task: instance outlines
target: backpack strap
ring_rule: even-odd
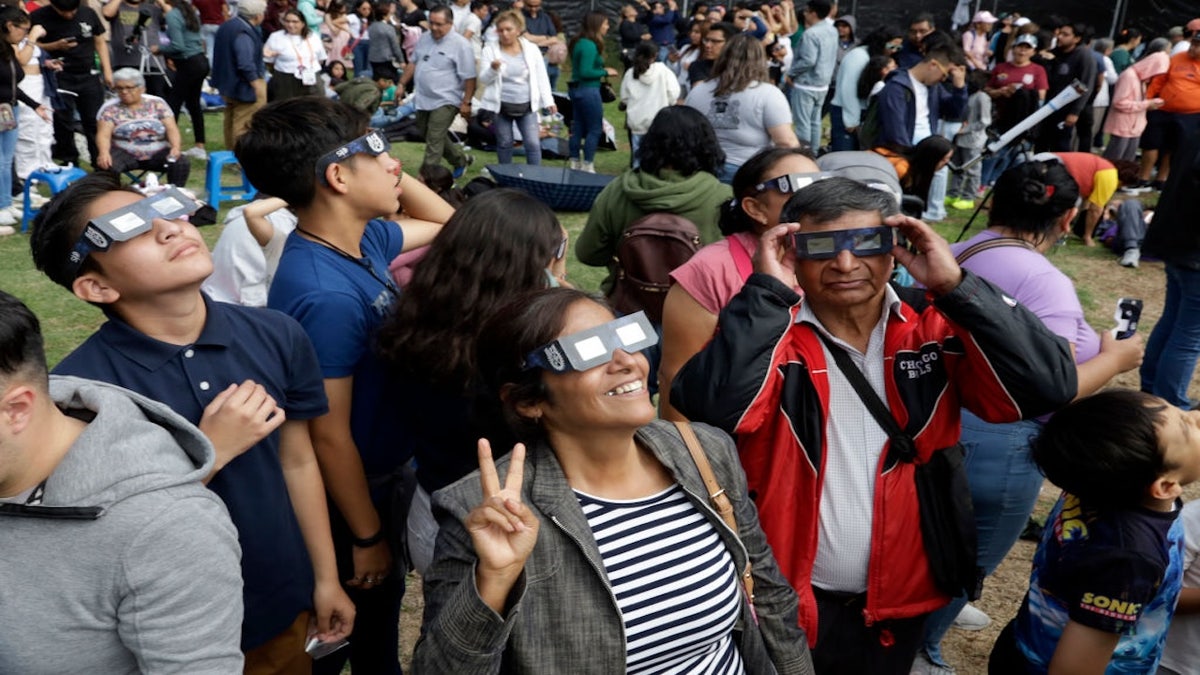
[[[964,250],[956,256],[956,262],[960,265],[968,259],[979,253],[993,248],[1017,246],[1036,252],[1036,248],[1026,240],[1014,237],[1001,237],[977,243]]]
[[[753,267],[751,257],[749,252],[737,236],[734,234],[726,237],[728,244],[730,253],[733,259],[739,274],[745,282],[753,272]]]

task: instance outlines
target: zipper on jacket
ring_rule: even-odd
[[[626,645],[625,659],[628,655],[628,641],[625,629],[623,615],[608,578],[607,573],[602,564],[593,558],[588,547],[571,531],[560,521],[556,515],[550,514],[550,519],[568,538],[572,540],[583,554],[603,582],[620,623],[622,643]]]

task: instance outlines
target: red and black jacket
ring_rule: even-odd
[[[817,613],[810,582],[818,538],[818,512],[823,479],[826,419],[830,413],[827,368],[820,340],[810,325],[794,323],[803,298],[772,277],[755,273],[721,313],[718,330],[710,344],[686,364],[674,381],[670,400],[688,419],[713,424],[735,435],[751,493],[778,563],[800,596],[800,622],[812,640],[817,634]],[[990,422],[1008,422],[1039,416],[1065,405],[1077,392],[1076,370],[1068,342],[1050,332],[1035,315],[985,280],[965,270],[961,284],[919,312],[903,302],[899,313],[889,313],[884,345],[886,400],[899,425],[915,439],[919,462],[959,441],[961,406]],[[935,587],[924,551],[913,465],[885,450],[877,470],[865,616],[867,622],[916,616],[935,610],[950,600]]]

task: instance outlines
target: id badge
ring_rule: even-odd
[[[305,69],[301,76],[301,83],[306,86],[311,86],[316,84],[316,75],[314,70],[309,69]]]

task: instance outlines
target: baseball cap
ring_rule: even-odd
[[[982,23],[991,24],[997,22],[997,17],[987,10],[981,10],[975,14],[972,20],[972,23]]]
[[[1038,47],[1038,41],[1036,36],[1032,34],[1023,34],[1018,36],[1013,46],[1024,45],[1028,45],[1035,49]]]
[[[899,202],[903,194],[896,171],[892,164],[880,154],[868,151],[838,151],[824,154],[818,158],[817,163],[821,170],[841,177],[853,179],[872,187],[890,193]]]
[[[1013,26],[1017,27],[1021,27],[1030,23],[1031,23],[1031,19],[1027,17],[1022,16],[1013,22]]]

